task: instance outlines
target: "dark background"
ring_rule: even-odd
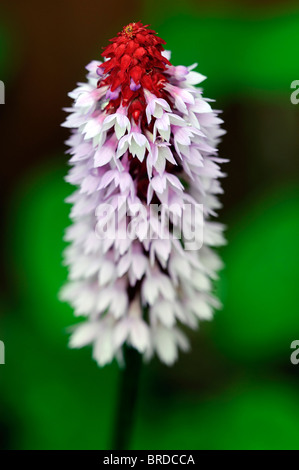
[[[63,180],[67,170],[64,142],[69,130],[59,127],[65,116],[62,108],[71,104],[67,95],[85,75],[85,65],[91,60],[100,58],[101,48],[126,24],[133,21],[148,23],[166,40],[174,65],[198,63],[198,70],[209,78],[204,82],[205,96],[216,99],[215,108],[222,109],[227,133],[220,147],[220,155],[231,160],[226,166],[228,176],[223,182],[225,193],[220,218],[227,226],[228,245],[220,251],[226,265],[216,288],[224,306],[211,323],[202,324],[200,331],[191,334],[192,352],[182,356],[176,365],[169,369],[155,360],[143,370],[132,449],[261,449],[299,448],[298,430],[299,408],[299,367],[290,363],[290,343],[299,337],[299,323],[297,293],[298,237],[298,179],[296,174],[299,145],[299,107],[290,102],[291,82],[298,80],[299,2],[233,1],[140,1],[112,2],[68,0],[45,3],[35,0],[0,3],[0,78],[6,86],[6,104],[0,106],[1,152],[1,228],[2,265],[0,308],[0,339],[6,343],[6,365],[0,365],[0,447],[19,449],[109,449],[113,422],[119,370],[115,363],[100,370],[92,360],[90,349],[70,352],[67,348],[67,327],[74,323],[71,309],[57,300],[57,293],[67,274],[62,264],[63,232],[68,223],[68,206],[62,201],[72,190]]]

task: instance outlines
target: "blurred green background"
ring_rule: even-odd
[[[211,323],[202,324],[200,331],[192,334],[192,353],[182,356],[176,365],[169,369],[155,360],[143,369],[132,449],[299,449],[299,368],[290,363],[290,343],[299,337],[299,322],[297,294],[298,238],[298,180],[296,176],[299,147],[299,107],[291,104],[291,81],[298,80],[299,2],[234,1],[184,2],[150,0],[107,3],[91,0],[72,0],[44,5],[40,0],[29,0],[0,6],[0,78],[6,84],[6,104],[0,107],[2,180],[1,184],[2,258],[0,336],[6,347],[6,365],[0,365],[0,448],[5,449],[109,449],[113,422],[119,375],[116,363],[101,369],[91,360],[91,349],[69,351],[67,329],[74,321],[71,309],[57,300],[57,292],[68,274],[62,266],[63,232],[67,225],[69,208],[63,201],[72,189],[62,180],[68,168],[63,143],[69,132],[59,127],[64,118],[61,108],[69,104],[67,93],[85,76],[84,65],[94,58],[99,58],[102,46],[131,20],[150,23],[167,42],[174,65],[199,63],[198,70],[209,78],[205,83],[205,95],[216,100],[216,108],[222,109],[227,133],[220,147],[220,154],[231,161],[226,167],[229,176],[223,181],[225,192],[220,219],[227,224],[229,244],[220,251],[226,264],[216,288],[224,306]]]

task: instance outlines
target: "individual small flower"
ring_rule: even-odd
[[[150,145],[145,135],[142,134],[139,127],[136,125],[134,125],[130,133],[122,137],[119,142],[117,152],[117,157],[120,158],[128,149],[132,157],[136,157],[142,162],[145,156],[146,149],[150,151]]]
[[[122,107],[119,107],[114,114],[110,114],[106,116],[102,114],[104,116],[104,120],[102,124],[101,128],[99,131],[99,133],[101,129],[102,131],[107,130],[114,126],[115,133],[118,140],[128,131],[130,133],[131,125],[130,121],[126,115],[126,109]]]
[[[193,70],[195,66],[175,66],[170,63],[170,52],[163,49],[164,41],[152,30],[140,23],[130,23],[115,37],[103,52],[104,62],[92,61],[87,67],[87,83],[81,84],[69,95],[74,101],[64,125],[73,130],[68,142],[71,168],[65,180],[77,187],[75,191],[67,200],[72,206],[71,213],[72,225],[67,229],[65,237],[69,244],[65,252],[65,262],[69,267],[69,279],[61,293],[61,298],[71,304],[76,316],[82,316],[86,319],[74,328],[70,341],[70,347],[79,348],[89,344],[93,345],[93,357],[101,366],[110,362],[115,358],[122,364],[124,344],[134,347],[148,361],[155,353],[166,365],[172,365],[178,357],[179,350],[189,351],[189,341],[180,326],[196,329],[200,321],[210,320],[220,304],[213,294],[213,283],[222,264],[214,248],[224,243],[223,226],[213,219],[221,206],[218,198],[222,191],[219,180],[224,176],[220,167],[225,160],[218,157],[217,145],[224,132],[220,127],[222,121],[210,105],[210,100],[204,98],[202,89],[197,87],[206,77]]]

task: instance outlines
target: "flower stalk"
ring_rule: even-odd
[[[116,415],[112,445],[112,449],[117,450],[126,450],[130,448],[138,402],[138,391],[140,383],[140,378],[142,366],[142,356],[134,349],[126,345],[124,348],[124,356],[126,365],[120,372],[120,380],[118,392],[118,401],[116,409]]]

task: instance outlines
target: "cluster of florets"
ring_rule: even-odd
[[[195,86],[206,78],[193,70],[195,66],[174,66],[169,62],[171,54],[163,49],[164,41],[140,23],[132,23],[125,27],[103,52],[105,62],[93,61],[88,66],[87,83],[79,85],[70,95],[75,100],[64,126],[72,128],[72,137],[68,140],[71,168],[66,180],[78,187],[69,200],[73,205],[71,213],[73,224],[67,231],[66,238],[70,243],[64,255],[70,270],[69,280],[61,296],[72,304],[76,315],[84,315],[87,320],[76,328],[71,339],[71,345],[77,348],[92,343],[95,358],[101,366],[116,357],[121,361],[123,344],[127,343],[149,359],[155,352],[165,364],[172,364],[178,356],[178,349],[188,350],[188,341],[179,326],[184,325],[196,329],[199,321],[212,318],[214,308],[219,307],[219,302],[212,294],[214,280],[222,263],[212,248],[224,242],[222,225],[212,219],[220,205],[218,196],[222,191],[219,180],[223,175],[219,165],[223,160],[218,157],[216,147],[223,132],[220,127],[221,120],[202,94],[202,89]],[[98,235],[107,221],[100,210],[103,204],[111,208],[111,217],[118,211],[118,222],[124,232],[130,227],[130,237],[103,237]],[[195,211],[202,206],[202,217],[185,223],[186,207]],[[194,234],[197,251],[190,251],[189,233]],[[158,204],[163,206],[164,217],[152,207]]]

